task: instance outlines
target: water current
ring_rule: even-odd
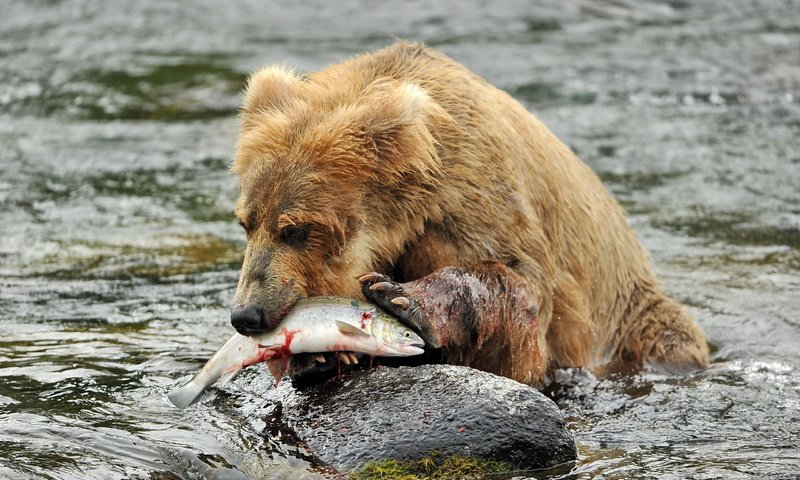
[[[249,71],[275,61],[306,71],[388,44],[396,37],[419,40],[439,48],[520,100],[593,167],[626,209],[668,291],[689,306],[713,344],[713,368],[690,377],[639,371],[600,379],[579,371],[560,371],[551,394],[564,411],[581,453],[572,472],[542,472],[537,478],[797,478],[800,474],[800,38],[800,2],[789,0],[646,1],[642,0],[380,2],[200,1],[1,0],[0,12],[0,478],[316,478],[301,454],[268,432],[254,387],[263,372],[246,372],[216,398],[183,412],[171,407],[162,396],[176,381],[195,371],[230,334],[229,310],[245,243],[232,213],[237,187],[227,168],[234,149],[240,89]]]

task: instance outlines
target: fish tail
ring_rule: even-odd
[[[179,408],[184,408],[195,402],[201,395],[204,389],[202,385],[197,382],[191,381],[186,385],[176,389],[167,394],[167,397],[172,404]]]

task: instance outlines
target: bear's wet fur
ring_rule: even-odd
[[[442,361],[474,367],[538,386],[551,368],[577,366],[595,369],[617,361],[694,368],[708,365],[708,349],[703,332],[682,306],[663,293],[645,252],[619,206],[602,185],[598,177],[522,105],[443,54],[416,43],[401,42],[304,76],[277,65],[253,73],[245,93],[240,134],[232,171],[239,175],[240,191],[236,212],[249,240],[233,307],[256,306],[265,329],[274,326],[300,297],[322,295],[369,298],[418,329]]]

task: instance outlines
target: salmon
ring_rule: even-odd
[[[337,297],[310,297],[299,300],[273,331],[251,336],[235,334],[218,350],[189,383],[170,392],[167,397],[177,407],[184,408],[196,401],[207,387],[215,383],[222,377],[230,378],[242,369],[257,363],[266,362],[277,382],[284,375],[290,356],[300,353],[357,352],[373,356],[415,356],[423,353],[424,341],[416,333],[393,317],[369,303]]]

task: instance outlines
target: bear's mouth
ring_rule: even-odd
[[[373,358],[361,353],[349,352],[325,352],[323,353],[304,353],[292,355],[288,363],[287,373],[292,379],[304,383],[320,383],[334,376],[342,374],[353,369],[369,367]]]
[[[295,386],[302,387],[320,384],[337,376],[341,377],[353,371],[379,367],[417,366],[432,363],[442,363],[443,359],[439,350],[426,350],[425,354],[409,357],[373,357],[363,353],[345,352],[305,353],[295,354],[290,357],[286,372]]]

